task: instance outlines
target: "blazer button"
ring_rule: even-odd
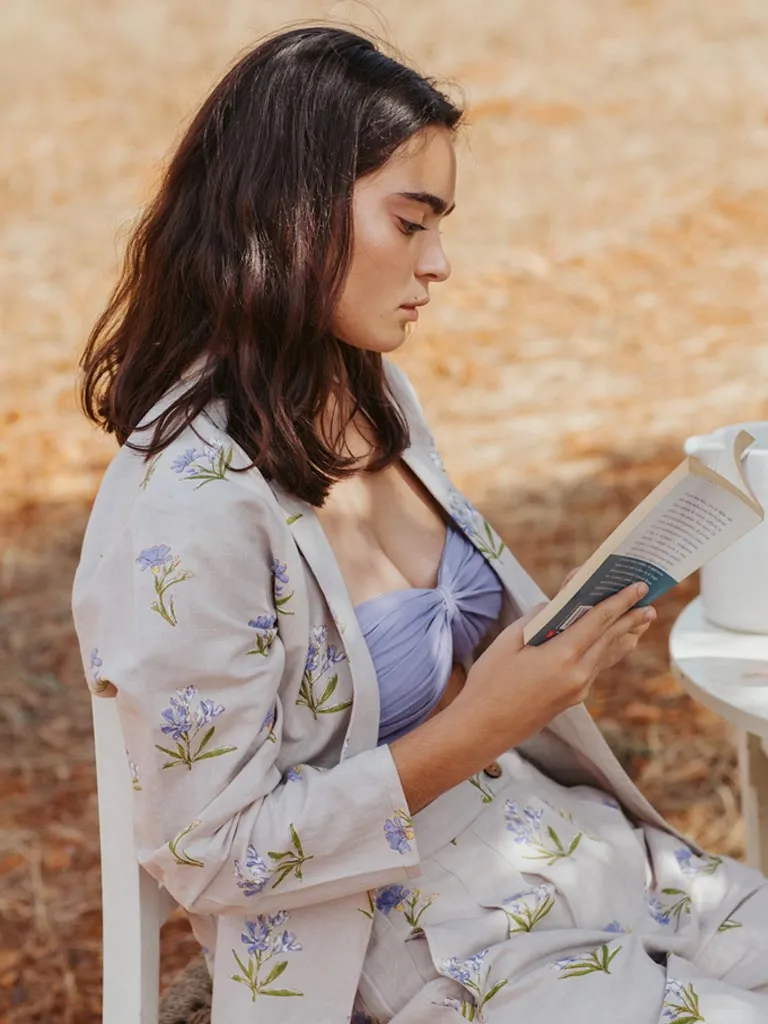
[[[494,779],[499,778],[502,774],[502,768],[497,761],[493,761],[483,769],[483,773],[488,777]]]

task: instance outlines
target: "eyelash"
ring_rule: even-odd
[[[418,232],[426,230],[424,226],[407,220],[403,218],[398,218],[402,226],[403,233],[409,236],[412,236]]]

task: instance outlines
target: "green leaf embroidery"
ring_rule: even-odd
[[[503,541],[495,535],[487,521],[483,520],[486,543],[481,540],[478,545],[480,549],[490,561],[501,557],[505,546]]]
[[[207,444],[204,452],[200,453],[196,459],[188,466],[186,474],[180,479],[196,481],[195,491],[207,483],[217,480],[224,480],[233,458],[234,449],[232,445],[226,447],[216,444]]]
[[[668,978],[667,983],[667,989],[663,1004],[664,1020],[672,1024],[706,1024],[705,1017],[700,1013],[699,998],[691,982],[686,987],[674,979]]]
[[[275,980],[284,972],[288,965],[288,961],[281,961],[273,968],[264,980],[264,985],[269,984]]]
[[[661,890],[663,894],[668,895],[679,896],[680,898],[670,905],[663,908],[665,913],[675,920],[676,927],[680,926],[680,919],[683,914],[690,915],[691,911],[692,901],[690,895],[683,890],[669,887]]]
[[[351,707],[353,702],[351,699],[331,706],[324,706],[325,702],[332,696],[338,686],[338,674],[334,674],[320,697],[317,697],[314,688],[317,680],[313,672],[305,670],[299,692],[299,696],[295,702],[297,706],[305,706],[311,711],[316,721],[319,714],[331,714],[343,711]]]
[[[212,737],[215,731],[215,727],[211,726],[202,739],[195,755],[195,757],[200,754],[209,741]]]
[[[493,801],[494,797],[493,791],[481,781],[479,772],[477,774],[470,777],[467,781],[473,786],[478,789],[481,794],[482,803],[489,803]]]
[[[368,908],[357,908],[359,912],[369,919],[373,919],[375,912],[375,890],[368,890],[367,894],[368,900]]]
[[[421,889],[415,888],[411,891],[406,890],[407,894],[402,903],[395,908],[403,913],[405,919],[412,929],[411,935],[421,933],[420,920],[426,910],[434,904],[439,897],[439,893],[435,893],[423,898]]]
[[[201,824],[200,820],[193,820],[173,839],[169,841],[168,846],[173,857],[176,863],[182,866],[200,867],[204,867],[203,861],[193,858],[186,853],[178,849],[180,841]]]
[[[272,889],[277,887],[292,873],[298,881],[303,881],[303,865],[308,861],[313,859],[313,855],[305,855],[299,835],[291,822],[289,829],[293,849],[285,851],[268,851],[268,857],[276,863],[277,869],[275,873],[275,878],[272,883]]]
[[[156,600],[150,605],[150,609],[160,615],[170,626],[176,626],[178,623],[172,594],[166,604],[165,595],[171,587],[192,578],[192,573],[180,568],[180,556],[174,556],[162,564],[156,564],[151,567]]]
[[[530,845],[535,852],[525,855],[528,859],[537,860],[544,860],[549,866],[559,860],[570,857],[578,847],[583,837],[583,832],[579,832],[571,841],[567,850],[555,829],[550,824],[547,828],[547,833],[552,843],[552,848],[542,841],[531,840]]]
[[[582,956],[567,957],[557,963],[561,979],[579,977],[598,972],[610,974],[610,965],[623,947],[619,946],[609,951],[607,944],[603,944],[599,949]]]
[[[251,998],[254,1003],[258,996],[285,997],[304,997],[302,992],[286,988],[267,988],[284,973],[288,966],[288,960],[280,960],[271,967],[264,979],[260,978],[260,974],[274,956],[287,952],[290,953],[300,951],[302,947],[296,940],[296,936],[284,930],[278,942],[270,941],[273,931],[279,930],[288,918],[287,913],[281,912],[271,917],[267,915],[259,915],[255,922],[246,922],[246,927],[255,935],[263,936],[266,940],[263,948],[258,948],[249,956],[246,964],[235,949],[231,951],[241,974],[230,975],[231,980],[245,985],[251,992]],[[247,947],[252,937],[244,934],[243,941]]]
[[[542,899],[534,897],[534,904],[531,908],[524,902],[524,898],[516,900],[517,908],[514,912],[503,908],[510,922],[510,934],[532,931],[536,925],[548,915],[555,906],[555,900],[553,896],[548,894]],[[513,922],[516,927],[511,927]]]
[[[139,485],[141,489],[146,490],[147,486],[155,471],[162,455],[156,455],[149,463],[145,474]]]

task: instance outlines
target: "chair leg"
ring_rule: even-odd
[[[172,903],[166,892],[140,867],[136,858],[132,819],[133,792],[115,699],[93,698],[93,710],[101,850],[103,953],[103,1021],[107,1024],[157,1024],[159,1005],[159,931]]]
[[[746,830],[747,862],[768,876],[768,757],[761,738],[745,731],[740,731],[739,740],[739,757],[741,777],[742,807]]]

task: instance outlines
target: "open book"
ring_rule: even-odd
[[[721,460],[716,471],[690,455],[654,489],[615,530],[548,605],[527,624],[523,633],[526,644],[538,645],[562,632],[598,603],[634,582],[645,581],[650,590],[637,606],[648,605],[703,566],[763,520],[763,509],[749,488],[742,465],[743,454],[755,439],[743,429],[735,435],[732,447]]]

